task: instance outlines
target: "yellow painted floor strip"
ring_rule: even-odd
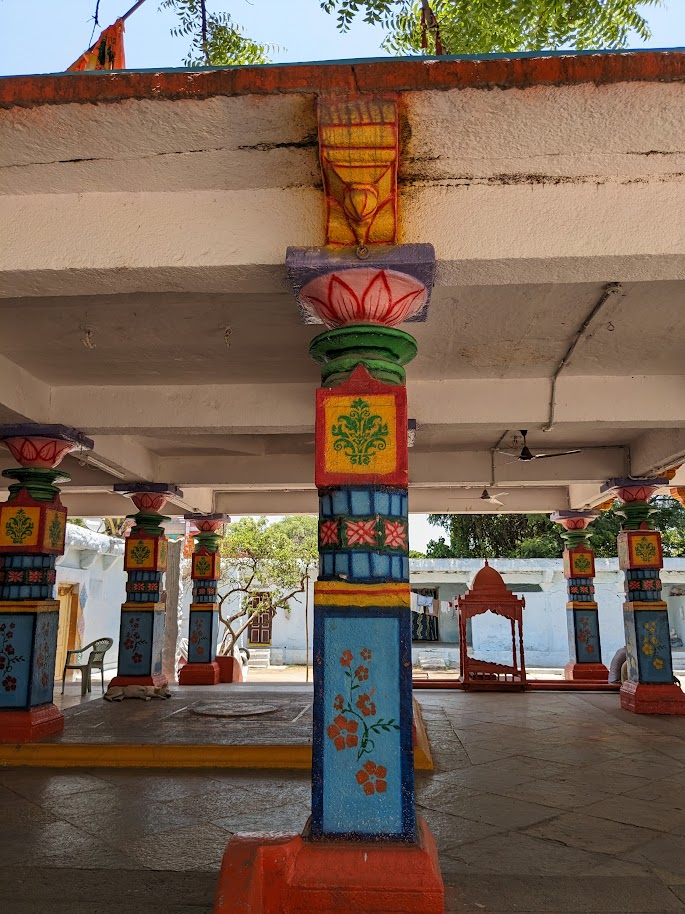
[[[54,744],[38,742],[18,745],[0,745],[0,767],[16,766],[39,767],[91,767],[140,768],[153,767],[176,768],[255,768],[311,769],[312,752],[311,746],[273,745],[247,746],[116,744]],[[415,769],[420,770],[432,770],[433,766],[429,748],[417,742],[415,749]]]
[[[125,744],[36,742],[23,744],[0,744],[0,767],[16,766],[37,767],[86,767],[145,768],[152,767],[175,768],[232,768],[311,769],[312,749],[307,745],[239,745],[235,746],[192,744]],[[416,737],[414,758],[416,770],[433,770],[433,762],[420,708],[414,701],[414,720]]]
[[[0,766],[69,767],[98,767],[239,768],[276,768],[307,769],[311,767],[311,747],[302,745],[217,746],[213,745],[166,744],[162,745],[140,744],[31,743],[19,745],[0,745]]]

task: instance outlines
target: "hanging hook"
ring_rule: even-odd
[[[82,344],[88,349],[92,350],[96,348],[96,344],[92,341],[92,329],[84,327],[80,327],[83,334],[81,338]]]

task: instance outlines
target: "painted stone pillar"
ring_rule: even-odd
[[[218,613],[218,590],[220,575],[220,557],[219,548],[224,526],[230,519],[226,514],[205,515],[188,513],[184,518],[195,525],[197,531],[193,533],[195,541],[195,548],[192,556],[191,575],[193,586],[192,600],[189,612],[188,661],[179,672],[179,684],[184,685],[217,685],[220,680],[219,664],[215,661],[219,622]]]
[[[432,284],[433,252],[429,245],[394,248],[392,266],[385,261],[354,268],[338,256],[289,250],[287,265],[302,308],[326,322],[330,328],[311,341],[310,354],[322,367],[322,386],[316,396],[315,468],[320,510],[319,534],[320,558],[314,600],[314,723],[312,833],[314,839],[394,840],[415,841],[417,836],[414,806],[411,685],[411,626],[408,550],[408,491],[407,405],[404,367],[418,352],[414,338],[393,326],[410,316],[425,316],[428,292]]]
[[[60,602],[54,598],[56,558],[64,553],[67,512],[60,500],[60,490],[54,483],[69,481],[69,476],[56,468],[64,457],[73,450],[91,449],[94,443],[77,430],[58,425],[34,425],[0,426],[0,438],[21,466],[3,471],[2,475],[16,481],[9,486],[9,498],[0,508],[0,743],[20,743],[34,740],[63,731],[64,718],[52,701],[54,684]]]
[[[444,892],[434,842],[425,822],[415,816],[413,768],[410,593],[408,563],[408,496],[407,406],[404,367],[418,352],[414,338],[398,328],[403,321],[425,321],[436,258],[431,245],[397,245],[397,175],[400,124],[396,97],[367,95],[349,97],[342,93],[318,99],[319,146],[325,206],[326,246],[308,249],[288,248],[286,262],[290,283],[306,323],[324,324],[328,329],[313,339],[309,354],[321,365],[322,385],[316,394],[315,481],[319,496],[319,576],[315,585],[312,815],[303,835],[290,838],[233,836],[224,855],[214,912],[245,910],[295,912],[299,911],[436,914],[443,911]]]
[[[661,534],[654,529],[650,517],[654,510],[648,502],[659,488],[668,485],[667,478],[640,479],[611,479],[602,490],[612,490],[623,503],[619,512],[625,519],[617,539],[619,566],[625,573],[624,623],[629,677],[621,688],[621,707],[636,713],[665,714],[685,714],[685,695],[674,681],[667,604],[662,599],[659,571],[663,566]]]
[[[162,688],[169,684],[162,671],[162,655],[165,619],[164,575],[167,565],[168,543],[162,524],[168,518],[160,513],[170,496],[183,496],[178,487],[169,483],[117,483],[113,491],[129,496],[138,510],[132,517],[135,523],[125,543],[124,568],[127,573],[126,600],[121,608],[121,618],[117,674],[110,683],[110,688],[138,685]]]
[[[595,565],[594,552],[590,544],[592,533],[589,526],[598,515],[595,511],[573,511],[569,510],[553,513],[550,518],[564,528],[564,573],[567,583],[567,618],[570,659],[564,670],[565,679],[579,681],[608,681],[609,671],[602,661],[598,611],[594,587]]]

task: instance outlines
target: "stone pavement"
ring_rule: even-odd
[[[447,914],[663,914],[685,911],[685,721],[677,718],[643,718],[620,711],[616,695],[583,693],[480,693],[418,692],[438,770],[417,777],[417,801],[438,842],[447,893]],[[5,769],[0,772],[3,823],[0,832],[0,880],[12,914],[91,914],[141,914],[153,910],[168,914],[210,913],[219,861],[232,831],[300,830],[309,809],[309,778],[305,772],[179,771]]]
[[[273,683],[267,686],[246,683],[242,684],[224,684],[211,687],[174,685],[171,690],[171,697],[165,700],[106,702],[101,699],[101,693],[92,693],[86,700],[65,707],[65,727],[62,733],[48,738],[43,742],[54,744],[86,743],[91,744],[122,743],[149,744],[204,744],[232,746],[268,744],[289,745],[310,745],[312,738],[312,712],[313,686],[296,683]]]

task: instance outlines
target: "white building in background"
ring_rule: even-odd
[[[523,630],[526,663],[528,667],[564,667],[569,658],[566,613],[566,589],[562,559],[494,559],[489,563],[501,573],[509,589],[525,598]],[[454,606],[457,597],[465,592],[483,563],[481,559],[410,559],[410,578],[412,589],[417,595],[413,605],[414,615],[427,615],[436,621],[427,624],[414,622],[414,634],[430,634],[430,639],[413,640],[414,665],[444,661],[447,667],[459,667],[457,612]],[[291,601],[289,613],[278,612],[271,622],[244,633],[240,640],[241,646],[269,652],[271,665],[296,665],[305,663],[305,631],[306,603],[304,594]],[[596,559],[595,589],[598,604],[603,660],[608,664],[616,650],[625,644],[622,613],[624,576],[616,559]],[[490,614],[472,620],[470,640],[474,656],[496,662],[510,662],[511,636],[507,621]],[[668,603],[671,628],[685,641],[685,558],[667,559],[661,574],[664,598]],[[309,594],[309,661],[312,662],[313,580]],[[183,630],[185,635],[189,598],[186,594]]]
[[[56,670],[60,673],[66,649],[90,642],[99,637],[111,637],[114,643],[106,658],[106,668],[116,669],[119,633],[120,607],[125,598],[126,576],[123,567],[124,542],[68,523],[65,554],[57,561],[57,591],[60,601],[60,639]],[[413,601],[414,634],[413,657],[415,665],[442,665],[458,667],[458,626],[455,599],[466,591],[484,561],[477,559],[410,559],[411,586],[416,595]],[[526,665],[530,667],[563,667],[569,659],[566,620],[566,589],[561,559],[497,559],[490,562],[503,576],[508,588],[526,598],[523,628]],[[290,601],[290,613],[278,612],[272,620],[245,631],[239,642],[250,650],[267,651],[271,665],[304,665],[306,654],[305,619],[309,625],[309,659],[312,663],[313,623],[313,581],[310,582],[308,608],[305,593]],[[624,644],[622,612],[623,576],[616,559],[597,559],[595,585],[598,605],[603,658],[607,664],[616,650]],[[497,662],[510,661],[510,633],[506,621],[490,614],[472,620],[469,642],[475,656]],[[685,558],[667,559],[661,574],[671,627],[685,643]],[[186,638],[190,588],[186,588],[180,636]],[[679,652],[677,647],[673,653],[677,663]]]
[[[96,533],[87,528],[67,523],[66,532],[65,553],[56,562],[56,592],[60,602],[59,637],[55,671],[56,677],[61,678],[66,650],[89,643],[99,637],[111,637],[114,644],[105,657],[105,669],[116,669],[118,652],[120,613],[121,604],[125,599],[126,576],[123,566],[124,540]]]

